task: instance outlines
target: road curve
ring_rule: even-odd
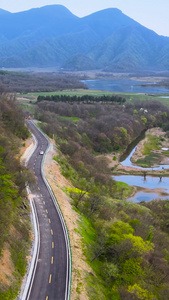
[[[69,242],[65,224],[64,223],[63,218],[47,183],[42,170],[43,159],[43,155],[39,155],[40,151],[47,152],[48,144],[48,140],[35,125],[31,120],[27,120],[26,123],[28,127],[34,135],[37,141],[37,147],[29,160],[28,167],[34,171],[37,181],[36,187],[31,187],[32,196],[38,219],[40,236],[40,246],[38,258],[34,276],[33,275],[32,280],[26,300],[68,300],[70,291],[70,282],[71,264]]]

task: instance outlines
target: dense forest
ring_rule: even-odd
[[[2,267],[0,271],[0,299],[15,299],[20,288],[21,281],[26,270],[28,250],[30,247],[30,232],[29,209],[25,189],[25,181],[32,182],[32,175],[26,168],[20,165],[19,154],[19,150],[25,140],[30,135],[24,124],[24,119],[22,111],[17,106],[12,96],[10,99],[0,95],[0,263]]]
[[[1,69],[0,74],[0,92],[9,92],[7,93],[16,92],[22,93],[35,92],[48,92],[55,91],[59,90],[81,88],[85,89],[87,88],[85,84],[81,82],[80,83],[79,77],[73,74],[65,74],[61,72],[59,73],[28,73],[18,72],[2,71]]]
[[[167,126],[168,120],[169,110],[159,102],[155,101],[142,103],[138,102],[133,105],[129,103],[119,104],[115,103],[110,105],[103,105],[98,103],[94,104],[80,104],[74,103],[73,105],[62,102],[57,103],[49,101],[38,102],[39,109],[36,115],[39,119],[47,123],[45,129],[47,133],[57,134],[61,138],[68,140],[67,146],[63,145],[61,147],[66,155],[69,148],[73,147],[75,152],[78,148],[80,150],[85,147],[92,149],[97,153],[106,153],[114,150],[123,149],[146,128],[150,128],[154,126]],[[76,118],[76,122],[72,123],[72,118]],[[66,124],[65,131],[61,128]]]
[[[125,201],[127,196],[132,190],[124,184],[115,182],[111,177],[111,171],[108,167],[107,161],[103,154],[110,152],[122,152],[133,139],[140,135],[143,130],[156,126],[164,127],[168,135],[169,125],[169,110],[158,102],[136,102],[132,104],[125,102],[124,104],[114,103],[110,105],[77,103],[71,104],[62,102],[42,101],[38,103],[36,118],[40,121],[41,127],[49,136],[54,138],[61,154],[53,158],[61,165],[62,174],[72,182],[74,188],[66,188],[71,198],[73,205],[80,217],[79,232],[83,238],[83,247],[88,263],[93,269],[94,273],[86,275],[89,299],[113,299],[132,300],[141,299],[148,300],[152,299],[167,300],[169,292],[169,234],[168,227],[169,205],[167,201],[155,201],[148,203],[135,204]]]
[[[95,103],[108,104],[115,102],[120,103],[120,104],[125,102],[126,101],[125,98],[122,97],[117,95],[111,95],[95,96],[90,95],[76,96],[77,95],[72,96],[66,95],[51,95],[43,96],[43,95],[37,97],[37,102],[46,101],[58,102],[71,103],[69,104],[78,103],[91,104]]]

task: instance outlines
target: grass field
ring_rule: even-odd
[[[169,97],[169,94],[147,94],[127,93],[114,92],[106,91],[92,90],[78,89],[74,89],[72,90],[68,90],[52,92],[33,93],[21,94],[18,93],[16,96],[18,100],[19,99],[25,101],[36,101],[38,96],[41,95],[50,95],[48,96],[55,95],[68,95],[72,96],[77,95],[77,96],[90,95],[96,96],[109,95],[119,95],[125,98],[126,98],[126,100],[132,103],[133,102],[136,100],[144,101],[157,100],[163,103],[164,105],[169,106],[169,98],[160,98],[163,97]]]
[[[147,135],[147,140],[144,144],[143,155],[148,155],[154,150],[159,150],[160,148],[160,138],[156,136]]]
[[[145,157],[141,159],[138,159],[136,162],[137,165],[145,168],[150,168],[154,165],[158,165],[159,163],[160,158],[161,158],[160,154],[156,153],[152,153],[154,152],[150,153]]]
[[[59,120],[62,122],[70,121],[75,122],[79,121],[81,119],[77,117],[71,117],[59,116]]]

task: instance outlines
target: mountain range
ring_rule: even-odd
[[[62,5],[50,5],[17,13],[13,13],[0,9],[0,67],[14,68],[29,67],[54,67],[69,70],[93,70],[95,69],[114,72],[143,71],[158,71],[169,70],[169,37],[160,36],[153,31],[148,29],[122,13],[119,9],[113,8],[102,10],[82,18],[77,17]]]

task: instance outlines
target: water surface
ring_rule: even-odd
[[[134,153],[136,150],[137,146],[136,145],[130,153],[125,160],[121,161],[121,165],[124,166],[126,166],[139,169],[144,170],[161,170],[169,168],[169,163],[165,165],[158,165],[150,168],[142,167],[135,165],[132,163],[131,158]]]
[[[120,175],[118,176],[113,176],[113,179],[120,182],[123,182],[129,185],[143,188],[147,188],[151,190],[155,189],[159,189],[159,193],[162,192],[169,194],[169,178],[167,177],[162,177],[161,181],[159,177],[146,176],[145,180],[143,176],[129,175]],[[132,201],[135,203],[143,201],[150,201],[156,199],[160,199],[164,200],[169,199],[169,195],[165,195],[160,196],[157,192],[149,192],[139,191],[133,196],[127,199],[127,200]]]
[[[160,196],[156,193],[151,193],[145,192],[139,191],[141,192],[137,192],[134,196],[127,199],[127,200],[132,202],[135,203],[139,203],[143,201],[145,202],[149,202],[153,200],[160,200],[158,199],[163,200],[169,200],[169,195],[167,196]]]
[[[82,81],[87,85],[90,90],[99,90],[108,91],[119,92],[138,93],[169,93],[169,89],[162,87],[157,86],[156,87],[155,82],[153,86],[150,85],[153,83],[147,82],[139,81],[128,79],[111,79],[106,78],[102,79],[84,80]]]
[[[127,175],[121,175],[117,176],[113,176],[113,178],[117,181],[123,182],[131,186],[135,186],[152,190],[157,189],[157,190],[150,192],[146,190],[147,191],[141,191],[137,192],[134,196],[127,199],[127,200],[132,201],[135,203],[143,201],[147,202],[156,199],[160,199],[164,200],[169,199],[169,195],[159,195],[159,193],[163,192],[169,194],[169,178],[167,177],[155,177],[149,176],[143,177],[145,176]],[[122,166],[140,169],[144,171],[147,170],[160,170],[169,168],[169,165],[158,165],[152,168],[145,168],[134,165],[131,161],[131,158],[134,153],[135,152],[137,147],[136,143],[137,141],[139,142],[141,137],[144,137],[144,131],[141,136],[134,141],[128,147],[126,151],[127,156],[126,158],[126,155],[122,155],[122,161],[120,162]],[[158,190],[159,188],[159,192],[158,194]]]

